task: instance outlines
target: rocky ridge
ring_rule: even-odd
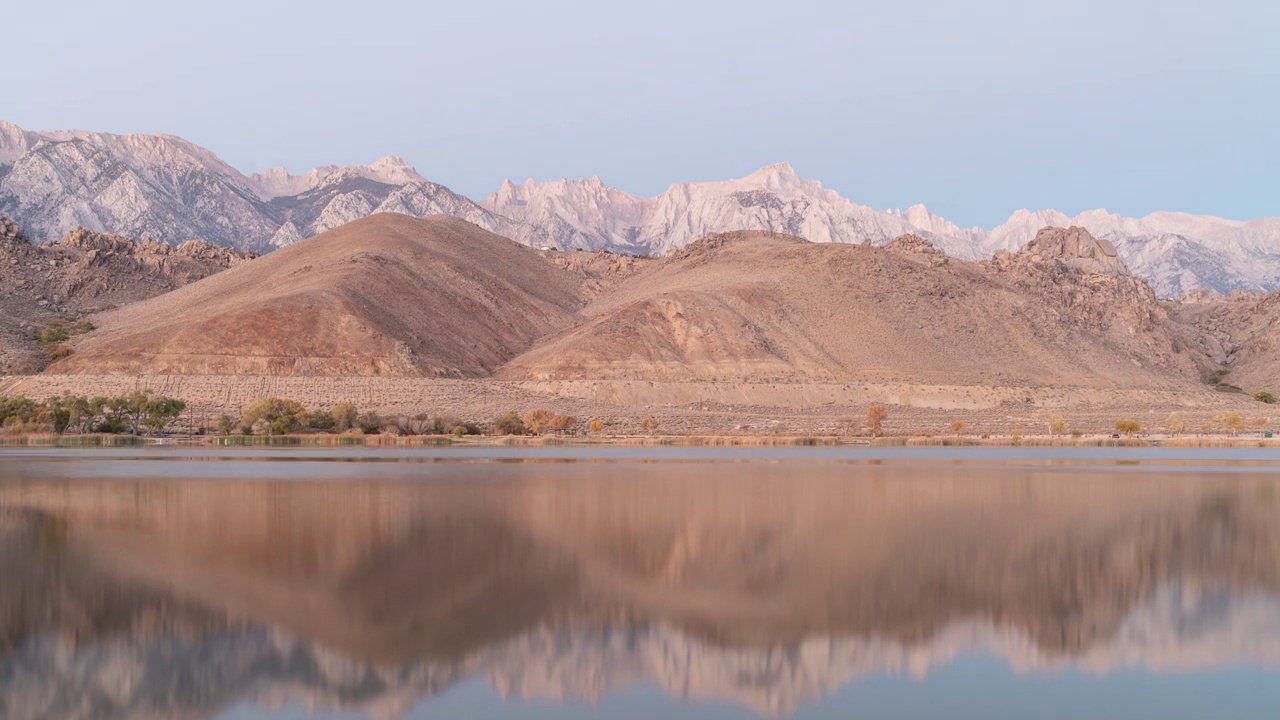
[[[49,325],[68,322],[112,307],[121,306],[163,294],[253,258],[254,254],[195,240],[172,246],[152,241],[136,242],[119,236],[77,228],[55,241],[40,245],[33,244],[18,225],[0,215],[0,375],[36,372],[46,363],[36,343],[36,333]]]
[[[479,204],[425,179],[401,158],[387,157],[365,166],[321,166],[296,177],[282,167],[244,176],[204,149],[172,136],[65,132],[30,132],[0,121],[0,212],[15,218],[39,239],[58,237],[77,226],[173,244],[197,237],[221,245],[263,250],[284,246],[376,212],[399,212],[419,216],[441,213],[457,216],[526,245],[566,249],[607,249],[617,252],[660,255],[715,231],[762,230],[796,235],[815,242],[884,244],[905,233],[924,237],[953,258],[980,259],[1022,247],[1044,227],[1080,227],[1111,243],[1133,273],[1149,282],[1160,298],[1175,298],[1200,287],[1225,295],[1235,289],[1262,292],[1280,288],[1280,218],[1265,218],[1248,222],[1162,211],[1134,219],[1096,209],[1072,217],[1055,210],[1020,210],[995,229],[961,228],[919,205],[903,210],[876,210],[856,204],[780,162],[734,181],[678,183],[656,197],[640,197],[605,185],[600,179],[508,182]]]

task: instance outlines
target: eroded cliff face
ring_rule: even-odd
[[[292,699],[321,706],[397,712],[465,677],[483,677],[503,694],[590,699],[641,680],[657,683],[675,696],[732,700],[767,714],[785,714],[867,672],[924,673],[966,652],[994,652],[1025,673],[1077,663],[1102,671],[1139,661],[1156,669],[1211,666],[1230,658],[1280,663],[1280,537],[1275,529],[1276,498],[1262,475],[1096,472],[1067,481],[1054,469],[977,467],[943,474],[933,467],[823,465],[726,467],[685,464],[536,463],[432,468],[371,469],[368,482],[220,479],[203,467],[190,482],[99,477],[91,483],[62,481],[11,469],[0,484],[0,560],[10,581],[0,588],[0,698],[34,717],[67,709],[67,716],[209,717],[228,701]],[[178,676],[190,692],[171,691]]]

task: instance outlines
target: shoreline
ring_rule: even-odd
[[[826,436],[618,436],[608,437],[502,436],[412,436],[304,434],[269,437],[259,436],[188,436],[142,437],[127,435],[36,435],[0,436],[0,448],[27,447],[65,448],[136,447],[207,447],[211,448],[310,447],[412,448],[417,447],[705,447],[732,448],[787,447],[846,447],[850,448],[939,447],[1124,448],[1279,448],[1280,438],[1214,436],[1113,438],[1109,437],[974,437],[898,436],[877,438]]]

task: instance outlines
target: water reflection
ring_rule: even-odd
[[[504,697],[593,700],[643,681],[674,697],[730,701],[761,715],[785,716],[859,678],[890,672],[925,678],[962,656],[992,653],[1019,673],[1053,673],[1069,667],[1100,675],[1135,666],[1155,672],[1183,672],[1234,664],[1280,666],[1280,514],[1273,480],[1266,474],[1142,472],[967,464],[753,462],[726,464],[652,463],[418,464],[374,475],[362,464],[343,465],[345,477],[313,481],[279,470],[200,478],[176,461],[170,478],[129,479],[130,461],[97,464],[93,481],[79,480],[76,462],[7,461],[0,489],[0,717],[212,717],[240,702],[353,710],[393,718],[467,679],[479,678]]]

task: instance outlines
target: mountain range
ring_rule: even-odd
[[[877,210],[857,204],[779,162],[735,181],[678,183],[656,197],[640,197],[606,185],[599,179],[508,182],[479,203],[424,178],[401,158],[388,157],[366,166],[322,166],[296,176],[280,167],[245,176],[205,149],[171,135],[118,135],[80,131],[32,132],[0,121],[0,210],[38,239],[56,238],[78,227],[175,244],[192,239],[257,251],[281,247],[377,212],[453,215],[526,245],[660,255],[717,231],[768,230],[820,242],[885,244],[904,233],[923,237],[953,257],[974,261],[1023,247],[1044,226],[1078,226],[1113,244],[1134,274],[1147,280],[1160,297],[1177,297],[1194,289],[1267,291],[1280,287],[1280,217],[1245,222],[1167,211],[1131,219],[1096,209],[1072,217],[1056,210],[1018,211],[995,229],[962,228],[918,205],[905,210]]]

